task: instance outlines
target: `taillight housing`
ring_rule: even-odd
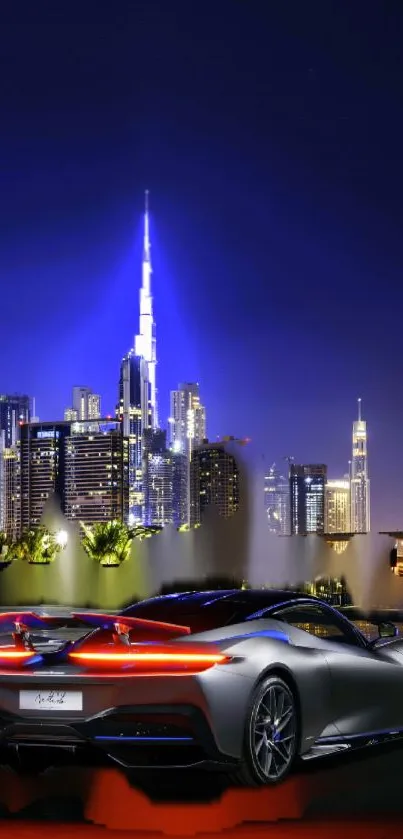
[[[173,675],[201,673],[217,665],[227,664],[231,659],[218,651],[204,648],[180,650],[170,647],[161,647],[154,645],[140,644],[122,648],[115,645],[99,649],[81,647],[80,650],[71,650],[68,657],[71,661],[91,670],[114,671],[123,671],[130,672],[130,675]]]
[[[14,646],[6,645],[8,646],[0,646],[0,667],[10,666],[13,667],[23,664],[37,657],[37,655],[34,650],[21,649]]]

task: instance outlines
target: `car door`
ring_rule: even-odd
[[[403,729],[403,667],[398,664],[381,659],[375,650],[370,649],[365,640],[352,624],[335,610],[325,604],[298,604],[271,611],[271,616],[307,633],[321,640],[330,672],[331,680],[331,700],[333,721],[342,735],[373,734],[380,732],[398,729]]]

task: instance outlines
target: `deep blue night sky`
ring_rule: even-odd
[[[300,462],[328,462],[330,475],[338,478],[346,470],[357,397],[361,396],[369,433],[374,528],[403,527],[403,405],[401,327],[403,299],[402,197],[403,193],[403,3],[397,2],[206,0],[202,3],[176,0],[119,0],[119,19],[112,19],[111,3],[85,3],[81,21],[67,4],[35,4],[1,26],[0,129],[1,186],[0,191],[0,390],[33,393],[41,420],[61,417],[73,384],[87,384],[103,395],[104,414],[114,409],[120,358],[130,347],[137,328],[141,249],[141,218],[144,188],[151,192],[155,308],[159,357],[158,380],[162,418],[168,416],[168,392],[181,380],[199,380],[208,412],[208,436],[232,434],[252,437],[255,452],[269,463],[291,453]]]

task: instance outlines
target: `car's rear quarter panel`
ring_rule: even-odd
[[[298,646],[255,633],[264,628],[261,621],[245,628],[245,624],[225,629],[200,634],[192,639],[216,641],[224,651],[235,658],[234,662],[207,672],[202,681],[213,730],[221,749],[226,753],[237,757],[241,755],[244,730],[251,697],[258,683],[267,675],[274,673],[281,675],[296,691],[299,708],[301,739],[300,752],[305,753],[319,736],[334,734],[330,675],[324,649],[319,647]],[[219,640],[219,634],[228,636]],[[239,680],[234,682],[234,676]]]

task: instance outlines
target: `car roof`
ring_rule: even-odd
[[[305,602],[309,601],[318,603],[322,601],[312,595],[307,595],[300,591],[275,589],[229,589],[225,590],[193,591],[167,594],[141,601],[138,606],[157,604],[164,605],[172,604],[173,609],[178,605],[180,608],[187,607],[191,610],[193,605],[198,608],[210,606],[214,603],[218,604],[223,601],[237,603],[251,609],[251,612],[297,600]],[[134,608],[129,606],[127,610]]]

